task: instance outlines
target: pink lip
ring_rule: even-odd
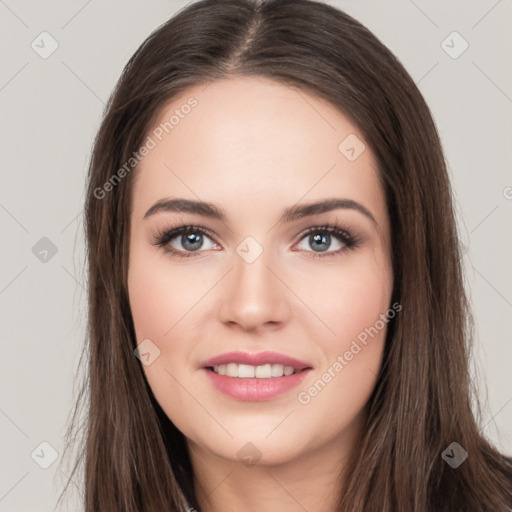
[[[218,374],[207,368],[202,369],[206,374],[216,389],[233,398],[244,401],[260,401],[269,400],[280,394],[293,388],[299,385],[311,370],[310,368],[288,376],[265,378],[260,379],[256,378],[246,378],[230,377]]]
[[[244,364],[255,366],[259,366],[267,364],[280,364],[292,367],[297,371],[304,370],[313,366],[294,358],[275,352],[268,351],[256,353],[251,353],[239,351],[235,351],[233,352],[225,353],[207,360],[200,365],[204,368],[223,365],[231,363]]]

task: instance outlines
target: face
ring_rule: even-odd
[[[393,281],[390,257],[390,227],[376,162],[360,131],[336,108],[316,97],[263,78],[232,78],[192,88],[165,106],[146,140],[149,149],[136,169],[132,201],[128,287],[137,340],[145,356],[143,368],[158,403],[185,437],[192,452],[236,463],[279,464],[337,445],[348,447],[363,424],[366,403],[375,385],[382,359]],[[211,363],[210,359],[231,352],[242,352]]]

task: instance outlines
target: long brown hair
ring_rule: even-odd
[[[469,374],[469,358],[473,327],[464,289],[451,189],[439,137],[430,112],[416,85],[395,56],[366,27],[336,8],[311,0],[204,0],[192,3],[152,33],[129,60],[108,103],[95,143],[89,170],[85,209],[88,268],[88,336],[81,364],[88,366],[66,439],[70,448],[79,433],[85,438],[71,476],[84,464],[85,511],[129,512],[200,509],[194,493],[192,469],[184,437],[157,404],[134,352],[136,342],[127,291],[127,279],[131,192],[135,169],[126,168],[121,180],[112,179],[140,147],[163,105],[191,86],[235,76],[263,76],[327,100],[357,124],[376,157],[392,227],[394,286],[392,302],[400,302],[402,310],[389,324],[382,368],[369,403],[367,424],[339,490],[338,510],[367,512],[428,511],[504,511],[512,507],[512,469],[481,432],[471,408],[472,401],[478,402]],[[455,441],[468,453],[468,458],[455,470],[442,457],[442,452]],[[82,426],[78,420],[87,405]]]

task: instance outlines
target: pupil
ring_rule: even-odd
[[[328,244],[330,235],[326,234],[315,234],[310,237],[310,241],[312,241],[312,246],[315,247],[315,246],[319,248],[321,253],[322,252],[328,249],[330,247],[324,247],[322,248],[319,244],[323,243]]]

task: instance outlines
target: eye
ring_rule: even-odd
[[[218,250],[222,248],[212,240],[213,236],[207,229],[198,226],[188,225],[182,225],[165,229],[157,234],[153,244],[162,248],[165,252],[178,257],[194,257],[202,251],[211,249]],[[312,258],[336,256],[358,246],[359,242],[358,238],[350,234],[350,230],[342,228],[337,221],[334,225],[328,224],[309,228],[302,236],[299,242],[300,249],[313,254]],[[312,251],[303,246],[313,247]]]
[[[180,257],[188,257],[195,256],[194,253],[202,250],[215,249],[221,248],[214,242],[212,242],[209,233],[204,228],[188,225],[177,227],[173,229],[167,230],[157,235],[155,245],[162,247],[167,252]],[[210,243],[205,244],[205,240],[210,240]]]
[[[358,246],[359,240],[347,230],[342,228],[337,223],[333,225],[328,224],[320,226],[309,228],[299,242],[303,244],[302,250],[306,246],[313,247],[312,251],[305,249],[308,252],[314,252],[313,257],[325,257],[340,254]]]

